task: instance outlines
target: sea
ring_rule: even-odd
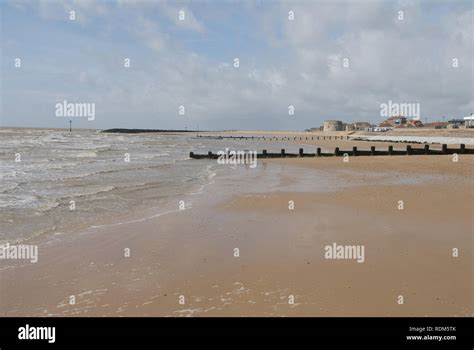
[[[224,151],[225,149],[259,151],[265,148],[270,152],[277,152],[288,144],[257,141],[222,140],[199,138],[193,133],[140,133],[136,134],[106,133],[96,130],[37,129],[22,128],[0,128],[0,244],[22,242],[41,235],[58,234],[113,221],[114,217],[146,212],[155,215],[173,210],[178,210],[212,186],[214,177],[219,170],[225,168],[214,160],[196,160],[189,157],[189,152],[202,153]],[[293,145],[295,153],[297,148]]]

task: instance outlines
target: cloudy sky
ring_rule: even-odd
[[[320,125],[324,119],[381,122],[380,105],[389,101],[401,103],[420,103],[422,121],[433,121],[452,116],[461,117],[474,111],[473,62],[473,1],[318,1],[220,1],[216,0],[176,1],[73,0],[67,1],[41,0],[33,1],[1,1],[1,105],[0,126],[68,127],[68,119],[55,117],[55,106],[57,102],[95,103],[96,120],[74,119],[74,126],[90,128],[130,127],[144,128],[233,129],[299,130]],[[178,115],[179,106],[185,106],[185,115]],[[21,58],[21,67],[15,67],[15,58]],[[294,115],[288,113],[288,106],[294,106]],[[130,67],[123,66],[126,58],[130,58]],[[71,11],[75,11],[75,20],[71,20]],[[233,66],[238,57],[239,67]]]

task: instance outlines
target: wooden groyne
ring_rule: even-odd
[[[386,139],[369,140],[363,137],[356,137],[352,135],[329,135],[307,136],[284,136],[280,137],[276,136],[227,136],[217,135],[198,135],[193,139],[214,139],[223,140],[227,139],[236,140],[268,141],[306,141],[313,140],[324,141],[341,140],[366,142],[389,143],[393,143],[397,144],[401,143],[406,144],[441,144],[438,142],[433,142],[410,140],[396,140]]]
[[[302,140],[300,141],[307,140],[350,140],[348,135],[337,136],[339,135],[323,136],[301,136],[290,137],[286,136],[282,137],[273,136],[269,137],[261,136],[232,136],[210,135],[197,135],[196,138],[211,139],[224,139],[241,140],[278,141],[293,141]]]
[[[285,149],[281,149],[280,153],[268,153],[267,150],[263,150],[262,153],[257,153],[257,158],[287,158],[310,157],[353,156],[385,156],[408,155],[438,155],[461,154],[474,154],[474,149],[467,149],[464,144],[461,144],[459,148],[448,148],[446,144],[443,144],[441,149],[430,149],[429,145],[425,144],[423,148],[414,148],[410,145],[406,145],[406,150],[394,150],[392,146],[388,146],[388,150],[377,150],[374,145],[368,150],[360,150],[356,147],[354,147],[350,150],[342,150],[338,147],[335,148],[334,152],[322,152],[321,148],[317,148],[315,153],[305,153],[303,148],[300,148],[298,153],[287,153]],[[218,159],[219,155],[217,153],[209,152],[206,154],[195,154],[194,152],[190,152],[190,158],[197,159]]]

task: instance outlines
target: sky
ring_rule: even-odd
[[[270,1],[206,0],[184,1],[72,0],[4,0],[0,2],[1,32],[0,126],[31,127],[68,127],[71,118],[75,127],[104,129],[117,127],[132,128],[220,130],[224,129],[269,130],[301,130],[321,125],[325,119],[379,123],[385,118],[381,116],[381,103],[419,103],[422,122],[466,116],[474,112],[473,1],[377,1],[373,0],[341,1]],[[56,105],[65,101],[72,104],[81,103],[94,104],[95,118],[57,116]],[[130,66],[126,68],[125,59],[130,59]],[[180,106],[184,106],[184,114],[180,114]]]

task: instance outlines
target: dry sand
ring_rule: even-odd
[[[363,140],[366,136],[400,137],[403,136],[416,137],[420,136],[439,137],[448,137],[452,139],[466,140],[466,148],[474,149],[474,145],[471,144],[474,137],[474,128],[470,129],[441,130],[431,129],[406,129],[405,131],[397,129],[387,132],[380,133],[358,132],[304,132],[264,131],[230,131],[224,132],[204,133],[203,135],[212,135],[241,137],[265,137],[269,145],[275,142],[280,142],[283,140],[297,145],[304,146],[308,145],[310,148],[304,148],[306,152],[315,152],[315,147],[321,147],[323,150],[333,152],[337,146],[342,150],[350,151],[354,146],[361,150],[370,150],[370,146],[375,146],[377,150],[387,150],[390,145],[396,150],[405,150],[408,144],[415,148],[424,148],[423,144],[411,142],[371,141]],[[441,143],[430,144],[430,149],[437,150],[441,150]],[[453,148],[459,148],[459,143],[450,143],[448,140],[448,147]]]
[[[40,244],[40,256],[37,264],[24,263],[0,271],[0,314],[7,316],[30,315],[101,316],[452,316],[471,316],[473,312],[473,183],[474,155],[462,155],[456,164],[450,156],[351,157],[348,164],[339,158],[285,159],[268,160],[258,166],[259,175],[250,179],[248,170],[237,173],[226,171],[217,175],[214,187],[189,209],[140,222],[91,229],[84,232],[67,233],[45,241],[31,242]],[[365,246],[365,261],[359,264],[354,260],[329,260],[324,258],[324,247],[333,243]],[[263,191],[254,190],[273,177],[277,179],[277,186]],[[459,257],[452,257],[453,248],[459,248]],[[398,200],[403,200],[404,210],[398,210]],[[288,208],[288,201],[294,201],[294,211]],[[124,257],[125,248],[130,248],[130,257]],[[69,304],[70,296],[75,296],[75,305]],[[239,257],[234,257],[234,248],[239,248]],[[405,304],[396,303],[401,294]],[[184,304],[179,304],[180,296],[184,296]],[[289,304],[292,295],[296,303]]]

